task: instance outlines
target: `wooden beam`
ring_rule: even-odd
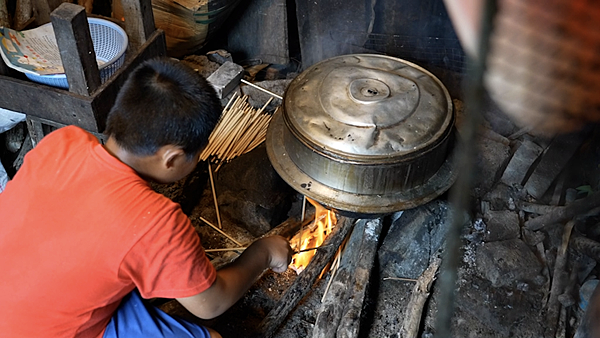
[[[136,50],[146,43],[155,30],[155,24],[151,0],[121,0],[121,4],[125,22],[125,30],[127,31],[129,42],[129,48]]]
[[[20,112],[65,124],[70,124],[77,125],[87,130],[93,131],[97,131],[97,124],[93,117],[93,113],[91,103],[93,98],[71,93],[65,90],[35,83],[6,76],[0,76],[0,82],[2,85],[2,95],[0,95],[0,107],[14,111]]]

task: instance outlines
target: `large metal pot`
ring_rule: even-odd
[[[451,154],[454,126],[453,106],[449,93],[437,78],[419,66],[403,60],[381,55],[358,54],[340,56],[325,60],[310,67],[293,80],[286,91],[282,110],[274,115],[268,130],[266,144],[269,158],[276,171],[295,190],[331,208],[358,214],[384,214],[421,205],[439,196],[448,189],[456,177]]]

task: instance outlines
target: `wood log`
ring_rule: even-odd
[[[322,245],[327,246],[317,251],[307,267],[286,291],[275,308],[270,311],[260,324],[258,330],[257,337],[271,338],[284,320],[286,319],[291,310],[293,310],[303,297],[307,295],[312,288],[312,286],[324,268],[331,260],[334,256],[339,246],[353,228],[355,220],[350,218],[340,217],[336,226]]]
[[[525,227],[530,230],[538,230],[547,225],[559,223],[569,220],[578,215],[600,206],[600,191],[582,199],[576,200],[564,207],[555,207],[555,209],[541,216],[533,218],[525,222]]]
[[[541,156],[539,161],[531,174],[524,184],[524,188],[529,194],[537,199],[541,199],[575,154],[588,134],[586,129],[581,132],[556,136]]]
[[[441,263],[441,258],[435,256],[429,266],[417,280],[409,301],[406,311],[404,320],[399,337],[402,338],[416,338],[418,335],[423,309],[430,293],[430,289],[435,277]]]
[[[381,219],[375,219],[371,220],[365,220],[366,225],[362,237],[362,242],[360,246],[358,262],[355,270],[353,283],[350,286],[350,290],[349,298],[342,302],[345,304],[340,323],[337,329],[337,337],[342,338],[353,338],[358,337],[360,326],[363,306],[369,284],[372,269],[375,261],[378,245],[383,223]]]
[[[359,257],[366,222],[357,222],[344,249],[341,253],[342,259],[336,273],[331,278],[330,283],[325,296],[319,309],[313,331],[312,338],[327,338],[334,337],[343,313],[345,303],[348,299],[351,287],[357,267],[357,261]]]
[[[568,281],[568,274],[566,270],[568,259],[567,250],[572,230],[575,225],[576,221],[569,221],[565,227],[564,227],[561,246],[558,250],[554,269],[553,278],[547,309],[546,317],[548,325],[546,329],[546,337],[555,337],[556,332],[559,324],[559,318],[561,305],[557,298],[564,292],[565,286]]]
[[[576,235],[571,238],[571,244],[574,249],[583,254],[593,259],[600,263],[600,243],[592,239],[585,237],[581,235]]]
[[[315,214],[314,208],[306,212],[304,216],[304,219],[300,220],[294,217],[292,217],[282,223],[269,231],[265,234],[259,237],[261,238],[277,235],[282,236],[289,239],[293,237],[299,230],[301,226],[304,227],[306,226],[314,220]]]
[[[361,314],[365,297],[377,251],[377,245],[381,233],[382,223],[381,219],[358,221],[342,254],[342,261],[337,274],[333,277],[334,279],[319,311],[313,332],[313,338],[343,337],[348,338],[358,336]]]

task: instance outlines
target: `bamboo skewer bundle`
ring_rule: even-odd
[[[267,129],[271,119],[271,114],[264,112],[265,108],[270,104],[272,98],[268,100],[262,108],[256,109],[249,104],[247,95],[241,96],[235,94],[227,104],[223,111],[220,119],[209,138],[208,144],[201,154],[200,160],[205,161],[209,159],[219,165],[215,171],[219,169],[220,165],[250,151],[258,146],[265,140]]]

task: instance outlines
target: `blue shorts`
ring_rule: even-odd
[[[199,325],[192,323],[180,318],[175,318],[170,316],[156,307],[144,303],[137,290],[134,290],[123,299],[119,307],[113,316],[106,329],[103,338],[152,338],[156,337],[175,338],[211,338],[207,329]]]

